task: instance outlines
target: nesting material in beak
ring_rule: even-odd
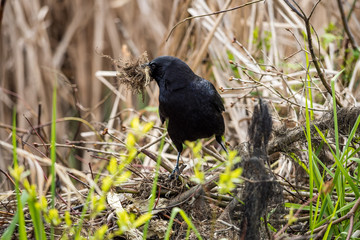
[[[147,65],[149,61],[148,59],[147,52],[145,52],[136,59],[113,59],[108,56],[104,56],[112,60],[117,72],[117,77],[120,83],[124,85],[135,94],[141,94],[144,102],[145,87],[149,84],[151,79],[150,76],[150,69]],[[146,67],[142,67],[146,65]]]
[[[146,65],[144,71],[145,69],[145,76],[146,78],[145,83],[145,87],[148,86],[151,80],[150,72],[150,68],[149,65]]]

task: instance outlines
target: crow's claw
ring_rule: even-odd
[[[170,180],[175,179],[177,180],[178,179],[180,175],[180,171],[178,166],[177,165],[169,176],[169,178]]]

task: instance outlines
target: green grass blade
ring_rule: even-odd
[[[52,114],[51,135],[51,153],[50,151],[51,162],[51,208],[55,208],[56,182],[55,184],[56,178],[55,164],[56,162],[56,144],[55,146],[56,140],[56,101],[57,103],[56,97],[57,85],[56,81],[53,82],[55,82],[53,90]],[[51,233],[50,235],[51,239],[54,239],[54,229],[52,225],[51,228]]]
[[[314,198],[313,197],[314,180],[313,169],[312,148],[310,123],[313,118],[313,111],[310,110],[308,101],[310,101],[310,108],[312,108],[313,104],[311,85],[311,80],[308,69],[310,68],[310,62],[308,53],[305,50],[306,66],[306,74],[305,93],[305,111],[306,125],[305,134],[307,141],[308,148],[309,164],[309,187],[310,199]],[[312,236],[312,231],[314,228],[313,217],[312,204],[310,204],[309,224],[310,226],[311,234]],[[304,33],[304,42],[308,36]]]
[[[312,159],[314,161],[313,164],[313,173],[315,182],[317,189],[321,189],[321,188],[324,184],[323,178],[318,167],[315,163],[314,159],[318,158],[317,157],[314,153]],[[330,197],[329,194],[323,195],[325,194],[321,194],[322,204],[322,208],[323,206],[325,207],[326,205],[326,208],[321,209],[324,210],[327,215],[329,215],[334,211],[334,207],[333,205]],[[322,210],[320,215],[321,215],[323,211]]]
[[[11,240],[13,236],[13,234],[19,221],[19,216],[22,211],[17,210],[10,224],[4,232],[5,233],[1,236],[1,240]],[[22,205],[25,205],[29,197],[29,194],[25,191],[24,190],[21,196],[20,201]],[[25,236],[26,238],[26,235]]]
[[[180,214],[189,227],[190,228],[193,230],[197,238],[202,240],[202,238],[200,234],[196,228],[191,221],[192,220],[188,218],[185,212],[181,209],[177,207],[176,207],[172,209],[172,213],[169,221],[167,230],[165,236],[164,240],[169,240],[170,238],[170,234],[172,227],[173,222],[175,217],[179,212]]]
[[[321,166],[326,172],[329,176],[333,178],[334,176],[334,175],[328,167],[316,156],[318,155],[314,155],[314,157],[316,161],[317,164],[321,165]]]
[[[360,196],[360,194],[358,186],[356,186],[349,174],[348,172],[343,166],[339,159],[335,159],[337,165],[343,175],[348,183],[355,194],[356,198],[359,198]]]
[[[19,179],[15,177],[15,186],[17,202],[17,210],[19,213],[19,236],[21,240],[27,239],[25,225],[25,219],[23,209],[23,205],[20,196]],[[12,137],[13,153],[14,169],[18,169],[19,167],[17,155],[17,150],[16,129],[16,108],[14,108],[13,111],[13,116]]]
[[[360,121],[360,117],[359,115],[350,133],[348,138],[343,152],[341,156],[340,160],[342,163],[344,159],[348,152],[347,150],[355,135],[359,125]]]
[[[309,164],[309,187],[310,199],[314,198],[313,197],[314,179],[314,173],[313,158],[312,147],[311,136],[310,117],[308,103],[307,98],[308,100],[308,89],[306,89],[306,110],[305,108],[306,116],[306,133],[305,135],[307,140],[308,146],[308,152],[309,160],[308,158]],[[308,205],[310,206],[309,222],[311,233],[312,235],[312,230],[314,229],[313,214],[312,208],[312,204]]]
[[[331,85],[333,101],[333,107],[334,125],[335,138],[336,148],[336,155],[339,159],[340,155],[339,138],[338,128],[337,113],[336,93],[335,88],[335,83],[337,79],[344,70],[342,70],[334,76],[331,80]]]
[[[45,240],[46,238],[46,236],[43,222],[42,218],[41,211],[36,205],[37,202],[35,198],[30,197],[28,201],[29,211],[31,216],[33,227],[34,225],[35,238],[38,240]]]
[[[294,161],[295,162],[301,166],[309,175],[309,169],[307,167],[300,159],[295,153],[290,153],[289,155]]]
[[[324,239],[328,239],[328,238],[331,228],[333,221],[331,221],[327,228],[327,230],[323,238]],[[331,219],[333,219],[336,213],[336,210],[339,204],[339,199],[341,198],[339,198],[335,206],[335,207],[334,211],[331,217]]]

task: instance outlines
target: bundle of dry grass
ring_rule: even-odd
[[[116,69],[117,73],[116,75],[120,83],[120,84],[124,84],[127,88],[129,90],[134,94],[141,94],[144,101],[145,87],[150,83],[151,79],[149,73],[149,68],[143,65],[149,62],[147,53],[145,50],[137,59],[125,58],[114,59],[106,54],[102,56],[111,60]]]

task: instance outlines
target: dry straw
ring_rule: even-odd
[[[120,84],[124,84],[129,91],[130,89],[133,94],[141,94],[144,101],[145,87],[149,85],[150,81],[149,68],[143,64],[149,63],[147,52],[143,52],[139,57],[135,59],[131,58],[124,58],[114,59],[107,55],[103,55],[103,57],[110,59],[115,67],[117,72],[116,75],[120,83]]]

